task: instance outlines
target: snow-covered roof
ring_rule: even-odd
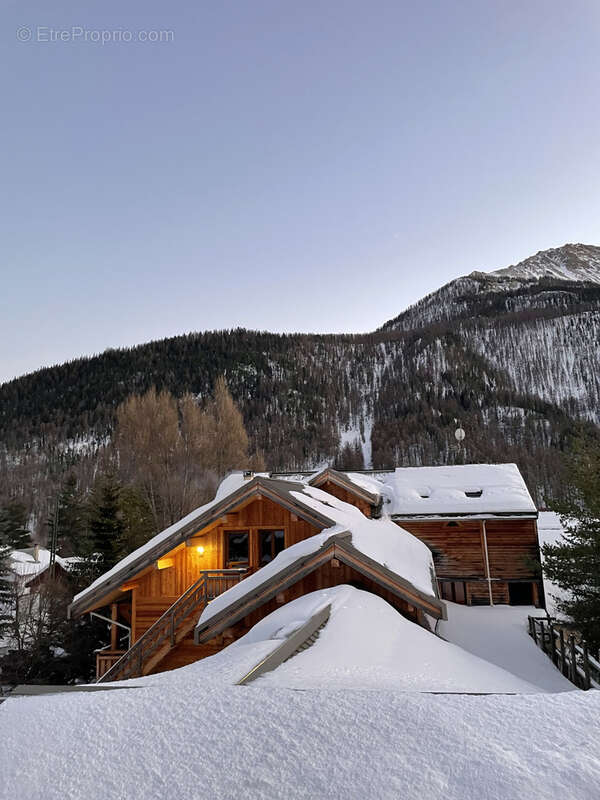
[[[424,595],[436,597],[434,585],[434,569],[431,551],[423,542],[388,519],[369,519],[353,506],[338,499],[319,489],[306,486],[299,492],[292,493],[316,510],[321,510],[324,505],[328,513],[335,521],[335,525],[318,534],[301,541],[283,550],[275,559],[216,598],[206,606],[198,622],[197,628],[204,627],[207,622],[245,597],[252,595],[271,583],[294,563],[326,546],[340,534],[346,534],[348,543],[357,551],[394,574]]]
[[[50,551],[42,547],[38,548],[34,547],[20,550],[13,550],[10,554],[10,569],[18,578],[27,580],[36,577],[46,570],[50,565]],[[56,563],[66,571],[79,559],[75,558],[63,558],[57,555],[55,558]]]
[[[342,689],[387,689],[395,691],[494,692],[537,693],[540,687],[472,653],[433,634],[405,618],[380,597],[347,585],[341,585],[304,595],[279,608],[260,621],[244,636],[231,645],[231,652],[262,642],[275,642],[279,644],[326,605],[331,605],[330,617],[313,645],[257,679],[253,684],[254,688],[325,689],[338,691]],[[514,658],[529,652],[527,634],[523,629],[519,651]],[[573,688],[558,672],[555,691]],[[545,666],[543,654],[530,647],[535,664]],[[546,657],[548,672],[556,671]]]
[[[125,557],[81,592],[75,596],[71,605],[71,612],[77,613],[75,609],[82,607],[82,602],[100,593],[113,591],[128,577],[144,568],[204,527],[234,504],[254,491],[262,491],[286,504],[297,514],[324,528],[334,525],[335,521],[328,512],[328,508],[322,503],[317,509],[307,503],[302,494],[293,490],[303,490],[304,484],[267,478],[264,474],[253,475],[250,479],[245,478],[243,473],[237,472],[226,477],[219,487],[213,500],[195,510],[153,537],[147,542]]]
[[[473,464],[433,467],[402,467],[388,473],[367,474],[351,472],[345,473],[349,480],[362,489],[383,497],[382,513],[391,516],[415,516],[536,514],[536,508],[520,472],[516,464]]]

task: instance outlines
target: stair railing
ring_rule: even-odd
[[[240,581],[247,574],[245,569],[204,570],[197,581],[189,587],[129,649],[106,673],[98,678],[96,683],[139,677],[143,674],[144,667],[156,652],[166,644],[172,649],[177,642],[177,632],[181,625],[191,614],[203,610],[207,603]]]

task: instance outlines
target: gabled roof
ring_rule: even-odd
[[[213,600],[203,611],[195,631],[195,642],[200,643],[208,641],[252,612],[324,564],[335,559],[345,564],[425,613],[437,619],[446,619],[446,604],[437,597],[433,575],[430,592],[424,591],[384,564],[372,558],[354,545],[352,531],[342,531],[329,534],[325,532],[298,543],[285,550],[272,562]],[[414,538],[406,532],[397,530],[397,535]]]
[[[326,483],[330,482],[337,486],[346,490],[373,506],[378,506],[381,501],[381,493],[376,490],[375,486],[367,488],[361,486],[359,482],[353,479],[350,474],[341,472],[331,467],[327,467],[312,477],[308,482],[310,486],[320,487]]]
[[[22,582],[26,584],[40,577],[50,566],[50,560],[51,554],[49,550],[41,547],[31,547],[11,551],[9,556],[10,570],[14,576]],[[57,555],[55,555],[55,565],[66,572],[69,571],[73,564],[79,561],[78,557],[63,558]]]
[[[306,488],[304,484],[258,476],[244,482],[237,488],[223,496],[222,492],[218,492],[214,500],[192,512],[181,520],[158,534],[122,560],[75,597],[69,608],[69,616],[76,616],[84,612],[118,590],[120,586],[134,575],[153,564],[156,560],[206,527],[239,505],[260,496],[270,499],[320,529],[329,528],[336,524],[335,519],[327,514],[327,507],[321,503],[319,507],[302,501],[302,490]]]
[[[363,491],[379,494],[383,497],[382,513],[400,520],[415,517],[517,516],[537,516],[537,510],[519,470],[515,464],[469,464],[461,465],[426,467],[400,467],[393,471],[369,474],[357,472],[345,473],[346,479]]]

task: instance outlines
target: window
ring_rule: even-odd
[[[278,553],[279,553],[285,548],[285,535],[283,530],[258,530],[259,546],[259,565],[262,566],[272,561]]]
[[[249,562],[249,535],[248,531],[226,531],[225,539],[226,543],[226,565],[228,568],[242,566],[248,566]]]
[[[440,581],[442,598],[445,600],[462,604],[466,603],[465,583],[462,581]]]

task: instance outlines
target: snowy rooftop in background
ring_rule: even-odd
[[[392,516],[436,515],[453,514],[536,514],[536,508],[516,464],[472,464],[434,467],[409,467],[397,468],[394,472],[374,474],[346,473],[347,477],[358,486],[383,498],[383,513]]]
[[[50,550],[39,547],[36,554],[36,548],[30,548],[12,551],[10,555],[10,568],[12,572],[20,578],[31,578],[36,576],[45,571],[50,566]],[[63,558],[57,555],[56,561],[63,569],[68,570],[73,563],[79,559],[73,558]]]

